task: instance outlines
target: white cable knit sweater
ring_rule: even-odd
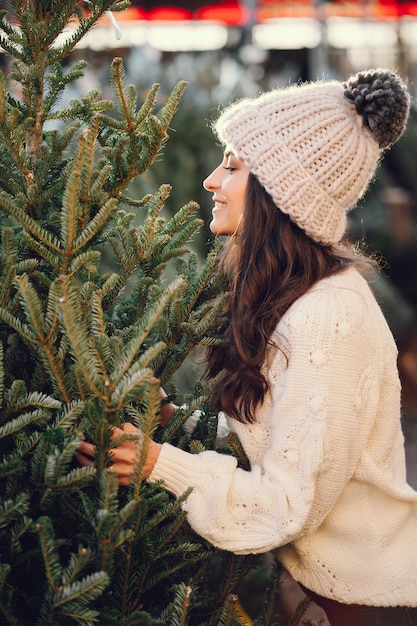
[[[250,472],[237,468],[235,459],[210,450],[194,456],[165,443],[149,480],[163,479],[166,489],[178,496],[191,486],[192,490],[184,505],[191,525],[195,531],[220,548],[238,553],[260,553],[276,549],[278,557],[294,578],[318,594],[341,602],[383,606],[405,605],[417,606],[417,493],[406,482],[404,444],[400,423],[400,385],[396,367],[397,349],[385,320],[365,280],[352,268],[320,282],[294,304],[279,323],[275,333],[286,340],[288,363],[281,351],[275,350],[265,367],[270,385],[270,392],[256,414],[256,424],[243,424],[229,418],[229,428],[237,433],[251,463]]]

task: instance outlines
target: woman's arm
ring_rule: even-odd
[[[184,505],[189,522],[196,532],[219,548],[242,554],[267,551],[290,542],[318,527],[331,509],[352,476],[364,445],[364,435],[373,417],[374,408],[368,398],[368,385],[372,387],[378,362],[372,342],[374,319],[369,319],[367,296],[356,292],[356,285],[341,281],[341,285],[334,289],[325,287],[319,292],[309,294],[295,306],[278,330],[280,337],[284,334],[288,341],[288,360],[278,351],[269,371],[271,393],[257,412],[257,424],[238,425],[238,434],[252,464],[250,472],[239,469],[235,458],[212,451],[193,455],[165,443],[160,450],[158,459],[149,478],[150,482],[162,480],[167,490],[179,497],[191,486],[192,490]],[[366,417],[361,413],[368,402]]]

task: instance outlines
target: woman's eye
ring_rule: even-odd
[[[227,167],[224,167],[225,170],[230,171],[231,171],[231,172],[236,170],[238,168],[234,167],[230,167],[231,166]]]

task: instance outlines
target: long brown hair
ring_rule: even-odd
[[[254,410],[263,400],[269,386],[261,370],[271,344],[271,336],[279,321],[292,304],[319,280],[353,265],[366,273],[374,264],[346,242],[330,246],[324,246],[312,240],[284,214],[277,207],[254,175],[249,174],[245,209],[239,230],[229,238],[224,251],[220,270],[227,278],[227,288],[230,292],[220,330],[226,340],[220,345],[213,345],[208,349],[206,377],[212,381],[211,393],[213,408],[218,411],[222,410],[241,422],[255,422]]]

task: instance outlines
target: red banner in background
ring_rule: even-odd
[[[313,17],[319,3],[325,14],[330,17],[372,17],[376,19],[397,19],[407,15],[417,17],[417,0],[412,1],[390,0],[325,0],[321,2],[317,0],[259,0],[255,2],[232,0],[221,2],[203,2],[188,0],[179,0],[172,2],[160,1],[134,0],[130,8],[118,14],[118,19],[127,20],[176,21],[196,20],[201,21],[215,21],[232,26],[241,26],[247,23],[251,17],[250,12],[250,6],[253,12],[252,19],[257,22],[261,22],[280,17]]]

